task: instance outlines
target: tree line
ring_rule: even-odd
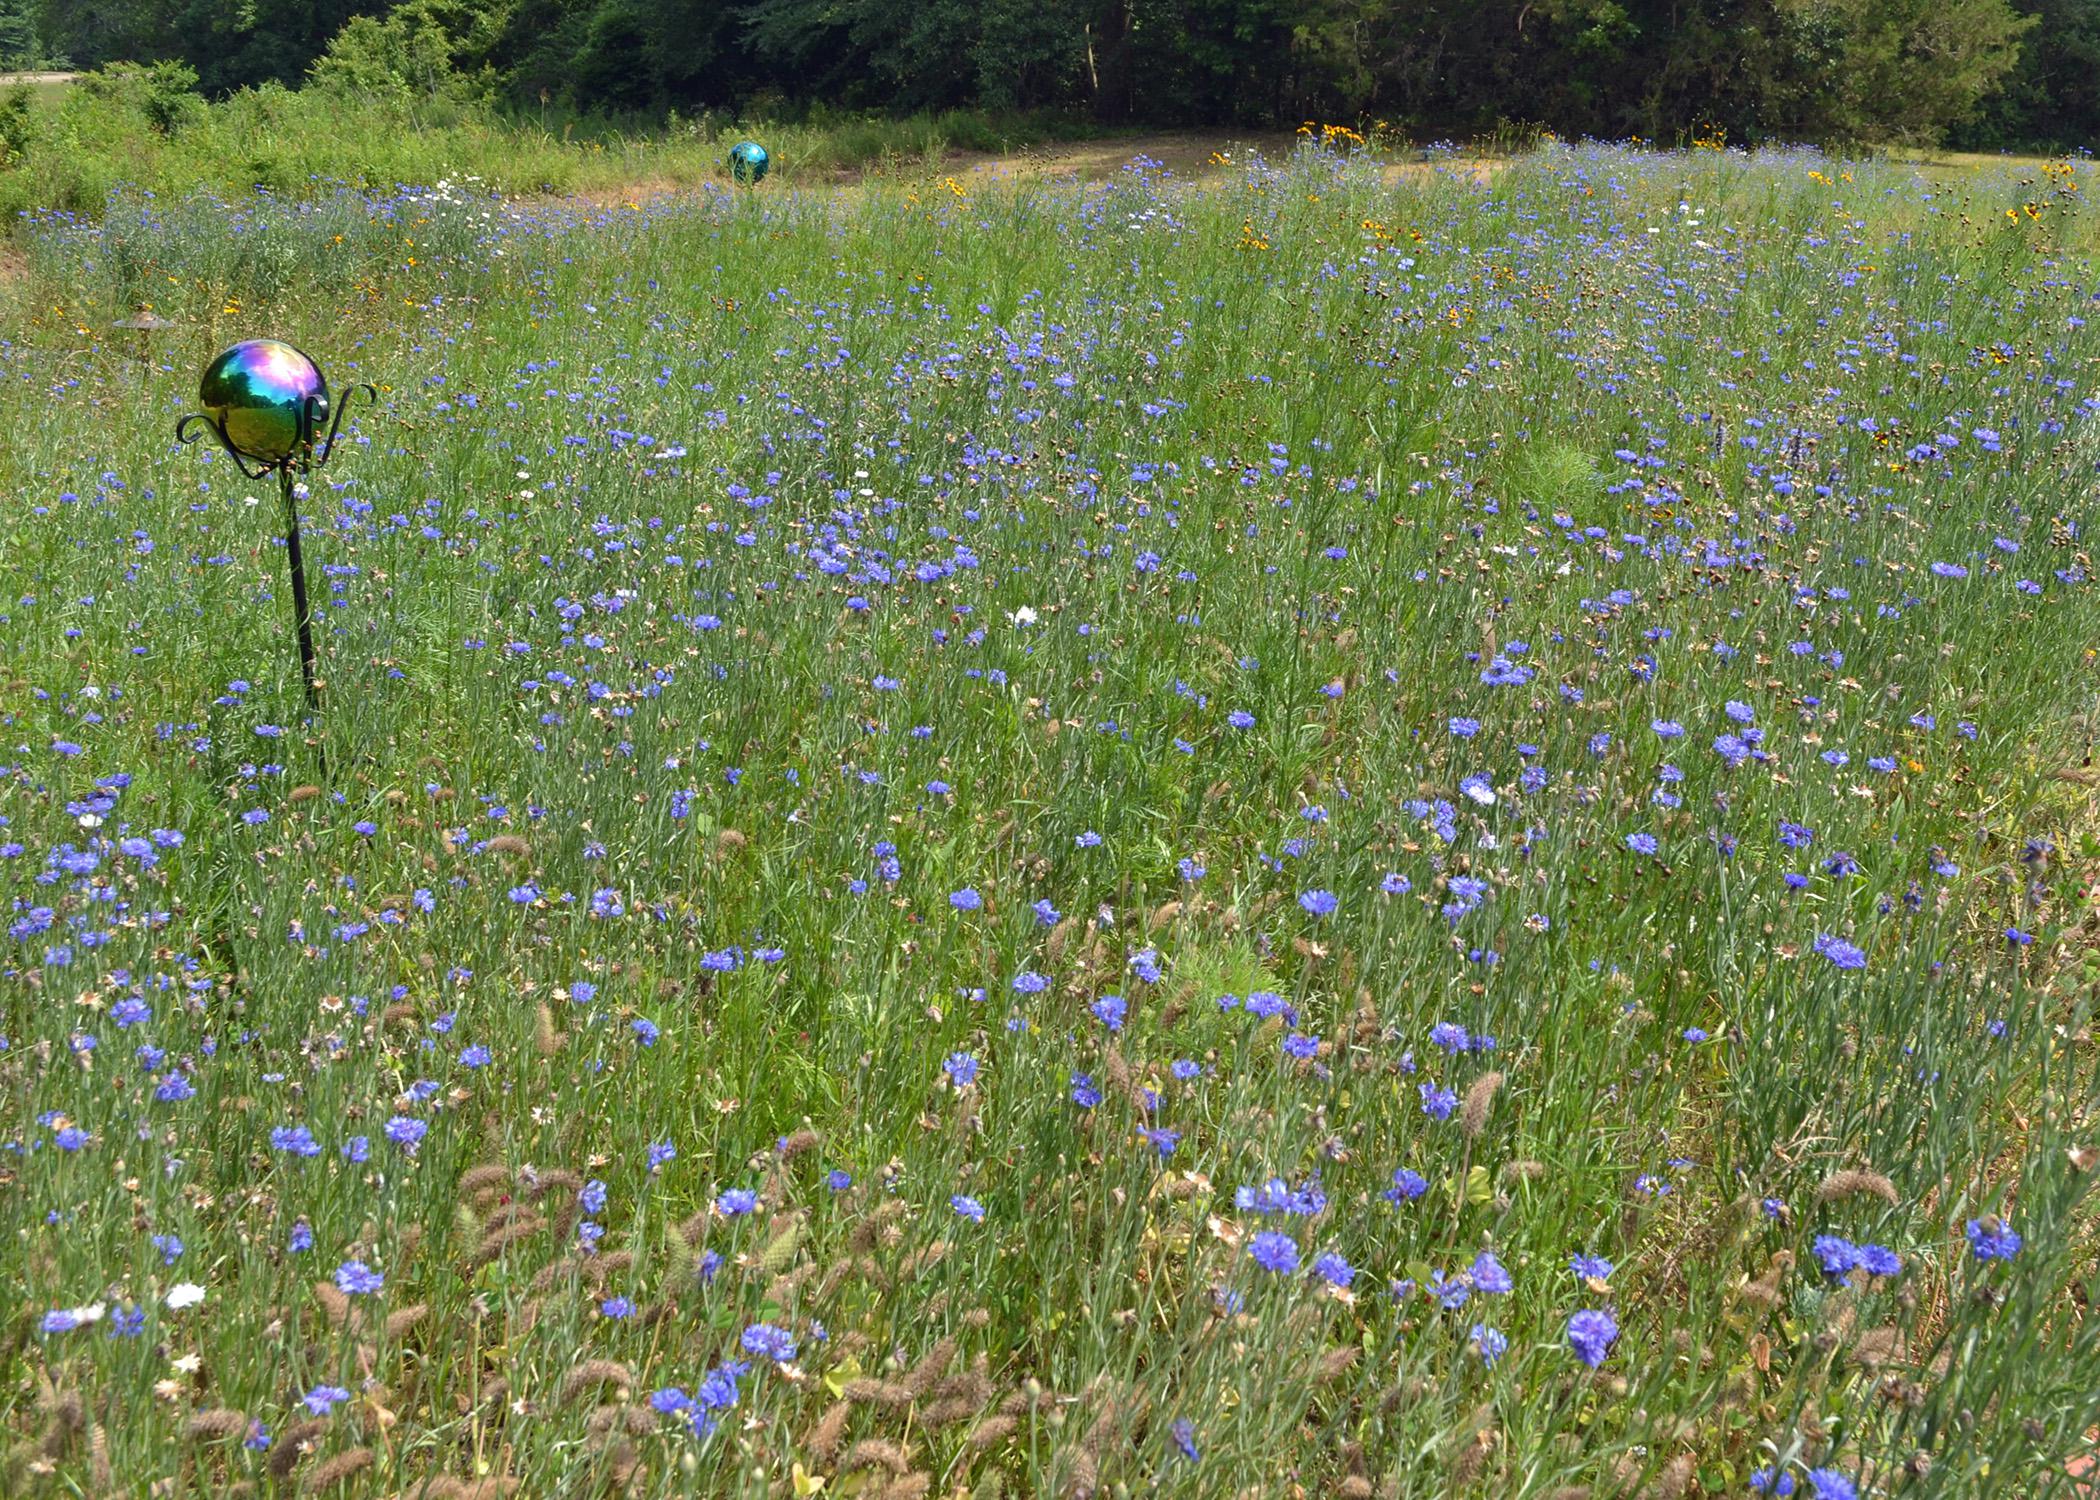
[[[1059,109],[1104,125],[1279,126],[1310,120],[1378,123],[1421,140],[1542,129],[1604,138],[1943,142],[1980,149],[2077,150],[2100,135],[2100,0],[909,0],[269,0],[0,0],[0,67],[172,60],[192,70],[206,93],[317,80],[383,94],[448,93],[494,103],[636,116],[714,110],[757,116],[806,109]]]

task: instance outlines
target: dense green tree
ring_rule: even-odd
[[[2100,0],[2020,0],[2020,10],[2035,22],[2022,47],[2019,62],[2000,87],[1985,98],[1973,117],[1953,130],[1952,142],[1967,149],[2018,149],[2048,151],[2092,149],[2100,142]]]
[[[38,18],[28,0],[0,0],[0,71],[33,68],[43,61],[44,53],[38,26]]]
[[[2077,144],[2100,130],[2100,0],[910,0],[0,0],[0,46],[25,51],[19,19],[40,5],[42,51],[65,51],[86,64],[167,57],[188,63],[207,92],[306,78],[333,89],[461,97],[455,74],[472,75],[509,102],[621,113],[819,106],[855,109],[1070,108],[1102,121],[1250,125],[1377,118],[1422,137],[1542,126],[1564,134],[1677,140],[1716,129],[1733,139],[1938,139],[1957,129],[1964,144]]]

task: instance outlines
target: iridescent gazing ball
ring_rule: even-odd
[[[732,177],[739,183],[754,185],[766,175],[770,164],[768,153],[760,144],[748,140],[739,143],[732,148],[727,159]]]
[[[314,360],[293,346],[275,339],[242,341],[219,354],[207,365],[201,380],[200,401],[229,446],[243,456],[264,464],[280,463],[311,442],[330,409],[326,382]]]

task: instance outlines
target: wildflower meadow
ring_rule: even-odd
[[[2100,441],[2100,277],[2088,162],[1934,171],[1802,152],[1549,144],[1490,173],[1445,157],[1399,169],[1337,131],[1186,178],[1141,157],[1107,183],[950,177],[578,200],[497,198],[472,183],[237,198],[119,194],[92,216],[32,214],[0,279],[0,885],[0,1213],[5,1213],[0,1493],[8,1496],[1541,1497],[2084,1495],[2100,1417],[2095,996],[2100,609],[2088,554]],[[302,696],[276,487],[173,435],[215,350],[266,333],[379,390],[301,498],[322,687]]]

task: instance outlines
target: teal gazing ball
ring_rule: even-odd
[[[200,384],[200,401],[228,446],[244,457],[265,464],[281,463],[309,444],[330,410],[326,382],[314,360],[292,345],[273,339],[243,341],[218,354],[205,369]]]
[[[757,143],[749,140],[736,144],[728,154],[728,163],[731,175],[738,183],[754,185],[766,175],[770,164],[768,152]]]

